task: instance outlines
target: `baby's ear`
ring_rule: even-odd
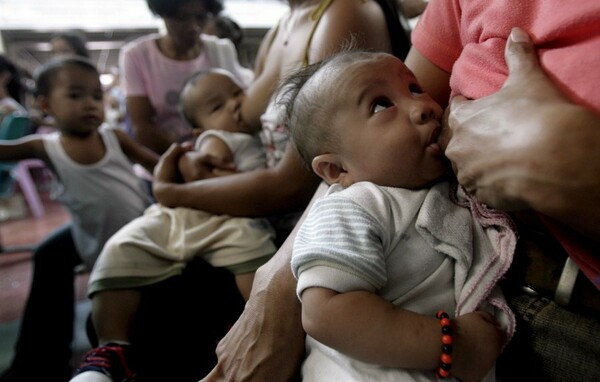
[[[312,162],[312,168],[315,173],[329,184],[342,183],[343,179],[347,174],[339,158],[336,154],[323,154],[314,158]]]

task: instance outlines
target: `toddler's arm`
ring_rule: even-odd
[[[39,135],[29,135],[22,138],[13,140],[0,140],[0,161],[13,161],[31,158],[38,158],[47,162],[47,158],[42,139]]]

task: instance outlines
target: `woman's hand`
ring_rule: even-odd
[[[446,124],[451,131],[451,136],[441,140],[442,145],[447,144],[446,155],[451,161],[459,182],[482,202],[499,209],[512,210],[529,208],[554,218],[585,234],[600,237],[600,156],[596,153],[600,140],[600,118],[585,108],[572,103],[558,89],[541,69],[532,43],[527,34],[516,27],[507,42],[505,57],[510,73],[503,87],[495,94],[473,101],[458,96],[452,100]]]
[[[177,183],[180,177],[178,166],[179,161],[181,156],[192,149],[191,143],[187,143],[179,144],[175,143],[171,145],[165,153],[160,157],[159,161],[155,167],[153,173],[154,185],[162,183]]]
[[[290,267],[292,245],[298,225],[271,260],[257,270],[249,299],[243,312],[234,325],[219,343],[216,350],[218,362],[214,369],[200,382],[212,382],[293,381],[298,380],[299,369],[304,355],[304,342],[305,336],[301,322],[301,305],[295,294],[295,280]],[[324,192],[326,188],[319,189]]]

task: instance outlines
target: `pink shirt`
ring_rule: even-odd
[[[148,98],[155,110],[155,124],[161,129],[173,131],[177,131],[181,141],[192,138],[191,129],[181,118],[178,110],[179,94],[185,80],[194,72],[201,69],[207,69],[211,67],[205,49],[197,58],[187,61],[178,61],[165,57],[158,48],[155,40],[160,36],[154,34],[141,37],[129,43],[122,48],[120,59],[120,66],[122,73],[122,86],[126,97],[135,96],[143,96]]]
[[[562,90],[575,102],[587,106],[600,114],[600,33],[600,0],[579,0],[575,2],[562,0],[495,1],[485,0],[431,0],[412,34],[412,42],[417,50],[435,64],[445,70],[452,73],[450,83],[453,93],[475,99],[497,91],[504,82],[508,73],[504,58],[506,40],[512,28],[518,26],[530,34],[538,50],[542,67]]]

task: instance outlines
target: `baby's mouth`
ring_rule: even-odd
[[[432,130],[428,143],[428,146],[433,144],[437,144],[438,142],[438,140],[442,131],[442,128],[440,124],[436,124],[438,125]]]

